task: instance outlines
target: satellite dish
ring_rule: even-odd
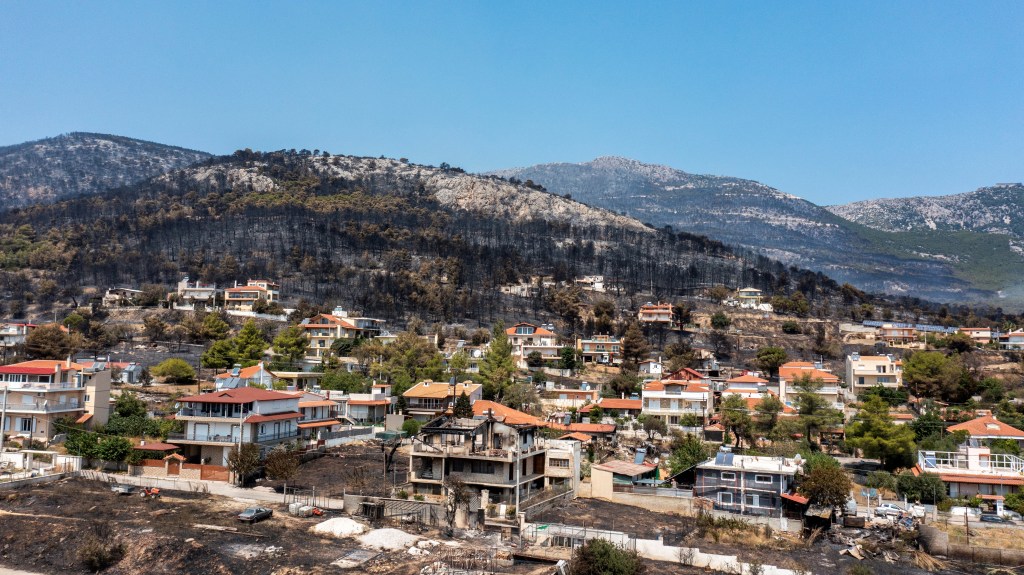
[[[658,465],[659,463],[659,458],[655,457],[653,461],[655,465]]]
[[[800,465],[802,461],[802,456],[798,453],[797,453],[794,458],[794,462],[798,465]]]

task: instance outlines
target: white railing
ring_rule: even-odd
[[[962,452],[942,452],[920,451],[918,457],[918,462],[922,470],[934,470],[938,471],[949,470],[955,470],[986,474],[1024,474],[1024,459],[1010,454],[987,454],[980,456],[970,456]]]

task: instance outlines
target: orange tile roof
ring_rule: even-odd
[[[373,406],[388,405],[392,402],[387,399],[381,400],[349,400],[347,405],[364,406]]]
[[[290,419],[296,418],[295,419],[299,418],[303,415],[298,411],[294,412],[287,412],[263,415],[264,414],[254,414],[244,419],[244,423],[257,423]]]
[[[604,398],[600,398],[597,404],[603,409],[637,410],[642,409],[642,400],[638,399]]]
[[[427,398],[442,399],[450,396],[452,390],[452,386],[445,382],[439,382],[425,381],[419,383],[403,393],[403,396],[409,398]],[[481,385],[470,382],[462,382],[455,385],[454,397],[459,397],[464,391],[467,396],[471,396],[481,388]]]
[[[506,329],[506,334],[510,336],[519,335],[525,335],[523,334],[517,334],[516,331],[517,327],[522,326],[526,326],[533,327],[534,329],[533,333],[527,335],[548,336],[555,336],[556,334],[542,327],[527,323],[522,322]]]
[[[812,379],[819,379],[826,383],[834,383],[840,380],[835,374],[814,368],[792,367],[788,368],[785,366],[781,366],[779,372],[780,377],[787,379],[794,379],[799,377],[808,376]]]
[[[951,432],[960,431],[966,431],[971,437],[994,437],[1005,438],[1024,439],[1024,432],[996,419],[994,416],[988,415],[965,422],[950,426],[946,429]]]
[[[982,484],[1003,485],[1020,486],[1024,485],[1024,478],[1014,478],[1002,476],[980,475],[958,474],[939,474],[940,479],[945,482],[961,483]]]
[[[53,371],[58,364],[63,369],[73,369],[80,370],[86,367],[82,365],[74,362],[69,363],[65,360],[31,360],[12,364],[7,367],[32,368],[44,368]]]
[[[330,420],[328,421],[321,421],[300,423],[296,426],[301,429],[315,428],[318,427],[326,427],[340,424],[340,422],[336,420]]]
[[[179,449],[179,446],[167,443],[159,442],[148,442],[144,444],[135,445],[133,449],[147,451],[169,451]]]
[[[239,369],[238,377],[244,379],[250,379],[256,376],[256,374],[263,368],[259,365],[257,365]],[[227,372],[216,375],[215,379],[223,379],[233,377],[230,372]]]
[[[474,416],[481,416],[486,414],[490,411],[497,418],[510,425],[544,425],[540,419],[528,414],[489,400],[479,400],[473,403],[473,410]]]
[[[726,383],[768,383],[768,380],[767,380],[748,374],[741,376],[737,377],[727,380]]]
[[[579,441],[585,443],[591,441],[593,437],[584,433],[574,432],[563,435],[557,439],[564,440],[569,439]]]
[[[333,406],[338,404],[334,401],[328,400],[312,400],[310,401],[299,401],[299,408],[316,407],[328,407]]]
[[[677,380],[657,380],[646,383],[644,387],[644,391],[664,391],[667,385],[677,385],[683,387],[683,391],[696,393],[699,392],[710,392],[709,388],[700,382]]]

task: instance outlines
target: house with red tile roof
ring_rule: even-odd
[[[561,345],[559,345],[558,337],[553,330],[553,326],[548,325],[540,326],[522,322],[506,329],[506,334],[512,347],[512,354],[518,366],[524,370],[527,366],[527,358],[533,353],[538,353],[544,362],[555,362],[560,360]]]
[[[335,308],[331,314],[323,313],[303,320],[300,324],[309,343],[304,360],[308,363],[319,364],[332,354],[332,346],[340,339],[354,339],[358,337],[371,338],[381,334],[385,320],[363,317],[357,313],[350,312],[339,306]]]
[[[816,393],[824,399],[833,407],[837,409],[843,409],[843,393],[840,383],[840,378],[833,373],[824,369],[817,363],[795,361],[783,364],[779,369],[778,395],[784,403],[792,404],[796,395],[795,382],[800,379],[808,378],[821,384]]]
[[[100,367],[86,366],[67,360],[35,360],[0,366],[0,404],[4,401],[3,389],[7,391],[5,415],[0,423],[0,431],[9,437],[45,441],[66,430],[60,429],[56,422],[63,418],[71,418],[87,427],[106,424],[109,416],[110,400],[111,370],[105,366]]]
[[[586,405],[580,408],[578,412],[585,415],[590,413],[591,409],[596,406],[600,407],[605,417],[610,416],[610,412],[616,412],[618,416],[631,417],[639,416],[642,411],[643,403],[641,399],[609,398],[605,397],[601,397],[594,403]]]
[[[254,307],[258,301],[264,301],[268,303],[275,303],[280,301],[280,288],[279,284],[266,280],[250,280],[243,286],[236,285],[224,290],[224,297],[225,309],[243,311],[253,311]]]
[[[642,412],[645,416],[660,417],[670,427],[679,426],[696,417],[702,427],[714,412],[714,395],[708,383],[698,379],[693,380],[675,379],[683,376],[678,373],[670,375],[668,379],[657,380],[645,383],[641,392]]]
[[[866,391],[877,386],[895,389],[902,387],[902,360],[892,355],[862,355],[858,353],[854,353],[847,356],[845,366],[846,383],[855,395],[859,396]]]
[[[964,443],[956,452],[928,451],[918,451],[918,463],[912,470],[916,475],[927,474],[937,475],[946,484],[948,495],[955,498],[979,496],[1003,496],[1020,492],[1024,486],[1024,459],[1010,454],[992,453],[989,447],[968,443]]]
[[[664,303],[660,302],[656,304],[648,302],[640,307],[637,316],[638,321],[642,324],[649,325],[662,325],[668,327],[674,325],[673,312],[671,303]]]
[[[179,398],[177,402],[179,407],[174,419],[185,422],[185,433],[169,435],[168,442],[182,447],[182,455],[191,462],[226,466],[228,455],[233,447],[241,443],[255,443],[265,450],[279,444],[296,440],[300,435],[298,423],[302,416],[299,406],[300,399],[295,394],[250,387],[241,387]]]
[[[1011,439],[1024,447],[1024,432],[1004,422],[999,421],[995,415],[985,415],[972,420],[952,425],[947,428],[948,432],[964,431],[973,439],[985,442],[1001,439]]]
[[[576,338],[576,348],[583,363],[594,363],[608,365],[617,365],[622,363],[622,354],[621,341],[618,336],[605,334],[599,334],[586,338]]]

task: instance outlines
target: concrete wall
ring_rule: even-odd
[[[72,472],[70,473],[64,473],[25,478],[6,482],[0,482],[0,489],[14,489],[29,485],[54,482],[73,475],[78,472]]]
[[[929,525],[920,525],[919,543],[929,554],[943,556],[953,559],[964,560],[979,563],[1013,566],[1024,565],[1024,551],[962,544],[950,543],[948,533]]]
[[[591,497],[612,500],[615,494],[613,490],[613,473],[609,471],[591,467]]]

